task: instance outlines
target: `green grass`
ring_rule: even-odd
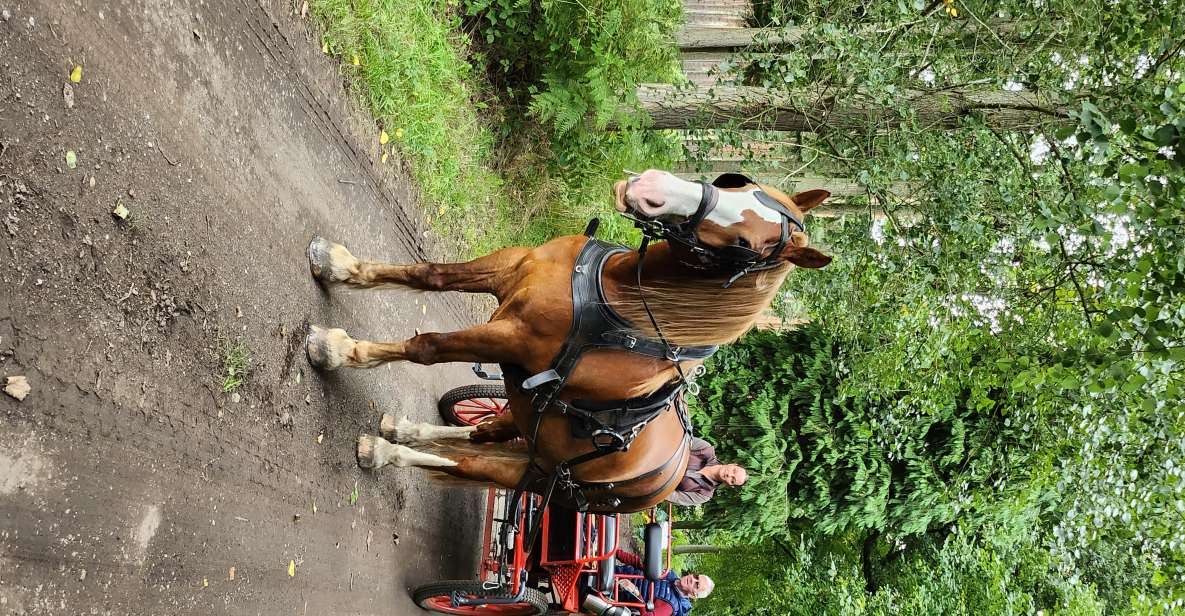
[[[230,393],[242,386],[246,379],[250,369],[251,357],[249,349],[243,339],[232,342],[228,341],[224,342],[222,351],[223,359],[223,376],[221,384],[224,393]]]
[[[385,151],[408,160],[422,197],[424,214],[435,230],[461,256],[478,256],[508,245],[535,245],[561,234],[578,233],[592,215],[602,217],[602,236],[623,241],[633,237],[629,224],[613,214],[611,196],[612,182],[623,177],[623,170],[666,166],[680,149],[674,136],[654,131],[603,132],[587,126],[562,132],[530,115],[524,106],[513,106],[489,83],[485,55],[474,50],[464,28],[456,0],[312,0],[309,6],[323,29],[322,44],[339,62],[353,89],[375,118],[374,139],[384,130],[392,137]]]
[[[414,178],[422,193],[425,213],[438,230],[460,245],[472,243],[482,228],[488,228],[489,212],[499,210],[499,201],[505,200],[499,177],[489,166],[494,144],[493,134],[479,122],[480,92],[474,91],[475,72],[466,59],[469,37],[456,33],[460,22],[444,0],[311,0],[310,7],[324,29],[323,42],[329,53],[339,58],[357,93],[367,104],[377,123],[373,136],[378,141],[381,127],[390,135],[389,150],[410,160]]]

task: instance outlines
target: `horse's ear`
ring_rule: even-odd
[[[783,258],[792,263],[801,267],[814,269],[821,268],[827,265],[832,261],[832,257],[828,256],[813,248],[807,247],[801,247],[792,245],[787,247],[782,253]]]
[[[791,197],[791,198],[800,211],[804,213],[814,208],[819,205],[831,195],[829,191],[821,189],[814,189],[797,193]]]

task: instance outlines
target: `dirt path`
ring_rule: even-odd
[[[302,251],[313,232],[346,242],[355,252],[407,262],[434,252],[402,177],[378,169],[373,125],[350,111],[334,61],[321,55],[315,36],[286,0],[222,0],[217,2],[0,0],[0,377],[26,374],[33,391],[22,403],[0,394],[0,614],[406,614],[416,612],[406,588],[434,578],[468,578],[476,568],[479,493],[420,482],[419,472],[360,473],[352,449],[359,432],[374,432],[382,410],[431,419],[436,395],[473,379],[464,366],[398,366],[325,376],[309,371],[300,343],[308,322],[340,325],[363,337],[401,339],[418,329],[446,331],[471,320],[463,298],[393,292],[324,294],[309,277]],[[236,400],[219,389],[223,341],[242,338],[252,354],[253,372]],[[84,67],[69,109],[62,90],[75,63]],[[132,211],[128,222],[110,215],[117,202]],[[66,150],[77,153],[77,169],[66,166]]]

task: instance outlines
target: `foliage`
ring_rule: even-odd
[[[783,333],[754,331],[737,345],[718,352],[704,378],[695,416],[697,427],[716,443],[721,459],[736,460],[751,471],[751,481],[741,490],[721,490],[705,507],[705,515],[725,519],[729,528],[755,536],[786,534],[807,524],[826,534],[866,530],[882,531],[900,537],[945,527],[965,512],[977,519],[1011,516],[1011,503],[1000,499],[1002,491],[1021,489],[1033,448],[1032,432],[1007,422],[1000,408],[1018,408],[1028,404],[999,387],[974,395],[968,390],[942,401],[925,413],[908,413],[910,403],[893,396],[842,395],[846,366],[852,362],[819,324]],[[985,370],[972,359],[968,371]],[[1006,486],[999,485],[1004,477],[1014,480]],[[1010,505],[999,511],[994,504]]]
[[[465,11],[477,20],[478,31],[490,46],[490,59],[496,70],[506,75],[511,95],[526,95],[532,112],[541,120],[551,123],[560,136],[591,122],[597,128],[604,128],[611,119],[637,123],[625,104],[635,99],[634,89],[641,83],[679,79],[678,66],[672,35],[681,15],[681,3],[675,0],[591,0],[587,2],[567,2],[552,0],[464,0]]]
[[[907,121],[891,130],[871,116],[864,130],[829,130],[822,116],[818,134],[784,137],[770,155],[801,171],[858,178],[868,194],[852,201],[867,214],[814,224],[810,237],[840,255],[827,269],[790,277],[795,294],[836,347],[833,391],[813,407],[844,405],[825,427],[843,440],[806,439],[778,424],[777,403],[794,392],[791,382],[763,388],[743,370],[705,409],[717,426],[733,420],[724,405],[734,403],[737,423],[769,421],[781,434],[750,437],[757,443],[791,434],[805,453],[792,469],[794,478],[809,472],[810,453],[831,453],[858,470],[827,475],[846,479],[838,485],[813,484],[782,497],[755,485],[769,502],[817,502],[815,530],[844,534],[879,527],[912,547],[919,527],[894,524],[893,509],[905,503],[867,489],[877,470],[866,455],[879,438],[887,451],[943,456],[917,447],[927,426],[959,417],[964,436],[976,423],[995,440],[966,448],[967,464],[956,466],[969,485],[941,481],[920,485],[916,506],[934,508],[934,520],[947,520],[1007,564],[1048,556],[1048,565],[1072,584],[1091,583],[1107,612],[1174,613],[1185,605],[1185,469],[1185,402],[1181,395],[1185,341],[1185,202],[1182,198],[1185,50],[1180,3],[1117,1],[965,3],[780,2],[766,13],[805,33],[800,44],[752,50],[733,61],[752,68],[737,78],[783,91],[824,90],[840,102],[855,97],[875,101]],[[1005,132],[970,113],[955,130],[938,131],[913,121],[906,91],[1038,92],[1047,102],[1028,131]],[[1018,520],[1029,520],[1032,540],[1020,551],[1000,551],[991,529]],[[734,143],[764,134],[713,126],[711,133]],[[750,357],[786,362],[787,353],[760,347]],[[742,440],[725,432],[720,441],[743,457]],[[779,513],[746,523],[768,529]],[[747,386],[765,393],[735,404]],[[888,525],[867,524],[883,506]],[[869,509],[845,518],[839,512],[856,509],[864,501]],[[754,375],[777,372],[751,361]],[[725,497],[756,503],[757,494]],[[835,444],[863,443],[851,451]]]
[[[677,2],[650,3],[631,0],[586,3],[473,0],[459,4],[437,0],[314,0],[310,6],[325,30],[326,50],[342,59],[342,68],[388,135],[402,135],[389,145],[391,154],[406,156],[426,206],[427,218],[462,251],[477,256],[507,245],[536,244],[561,234],[578,232],[591,216],[607,213],[609,188],[624,170],[667,166],[679,149],[671,134],[627,129],[637,123],[627,104],[637,82],[675,79],[677,72],[671,38],[680,6]],[[616,220],[607,220],[603,231],[610,238],[627,238],[630,229]],[[607,132],[598,129],[611,119],[626,124],[627,130]],[[480,39],[474,44],[464,32],[475,26]]]
[[[904,555],[894,546],[867,565],[862,556],[862,537],[856,534],[828,537],[807,532],[782,541],[768,541],[753,545],[734,545],[724,552],[699,556],[693,568],[712,576],[717,585],[712,595],[696,605],[696,613],[717,616],[767,615],[790,616],[842,615],[855,616],[1023,614],[1048,613],[1087,615],[1103,614],[1104,604],[1088,584],[1062,578],[1050,557],[1022,533],[993,533],[988,541],[957,533],[942,540],[928,540]],[[868,567],[875,573],[871,589],[867,577]]]
[[[464,233],[478,216],[486,216],[503,202],[500,178],[487,167],[496,142],[493,133],[479,122],[476,108],[484,103],[481,87],[474,84],[475,72],[465,57],[466,38],[452,32],[461,23],[442,0],[313,0],[309,6],[324,29],[324,50],[342,59],[342,71],[352,78],[351,84],[392,140],[382,150],[410,159],[412,174],[427,204],[428,219],[441,223],[447,235]]]

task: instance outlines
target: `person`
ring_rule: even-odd
[[[670,570],[661,580],[653,582],[643,577],[643,565],[638,555],[619,549],[616,556],[619,563],[616,570],[618,574],[624,574],[642,576],[638,578],[626,578],[618,582],[626,587],[644,603],[650,598],[650,588],[654,589],[653,610],[643,609],[640,616],[685,616],[692,609],[692,600],[707,597],[714,588],[714,581],[707,575],[690,573],[680,577]]]
[[[696,437],[691,440],[689,461],[686,473],[676,489],[666,500],[677,505],[690,506],[702,504],[710,499],[719,485],[739,486],[744,484],[748,479],[747,471],[738,464],[723,464],[717,459],[713,446],[703,439]]]

